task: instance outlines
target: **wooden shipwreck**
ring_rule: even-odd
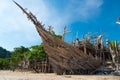
[[[17,3],[14,0],[14,2],[23,12],[24,13],[26,14],[28,19],[32,21],[36,28],[39,34],[40,35],[43,42],[45,51],[48,55],[49,61],[52,66],[54,72],[56,72],[58,74],[65,74],[63,73],[70,74],[82,74],[91,72],[101,66],[101,62],[99,58],[95,58],[91,53],[91,55],[85,54],[81,48],[77,47],[75,47],[67,43],[62,40],[59,39],[54,36],[53,36],[46,30],[45,29],[42,25],[37,19],[35,15],[34,15],[30,12],[28,12]]]

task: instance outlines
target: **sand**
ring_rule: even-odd
[[[22,72],[14,71],[16,72],[10,71],[0,71],[0,80],[120,80],[120,76],[103,76],[89,75],[57,75],[53,73],[41,73],[37,74],[39,73],[35,74],[37,73],[27,72]]]

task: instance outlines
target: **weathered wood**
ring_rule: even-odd
[[[15,1],[15,3],[27,16],[27,18],[31,20],[35,26],[38,32],[42,39],[44,46],[45,52],[48,54],[50,63],[52,65],[53,69],[53,71],[59,74],[64,74],[62,73],[67,72],[67,74],[73,73],[76,74],[80,74],[80,73],[82,70],[87,72],[88,70],[92,71],[90,70],[94,70],[99,67],[100,67],[101,63],[99,59],[94,59],[96,58],[92,55],[84,54],[83,50],[79,49],[81,48],[76,48],[71,45],[67,43],[62,40],[59,39],[54,36],[52,36],[49,32],[44,29],[42,25],[32,13],[30,11],[29,13],[17,3]],[[86,51],[85,53],[87,53]],[[86,46],[87,48],[87,45]]]

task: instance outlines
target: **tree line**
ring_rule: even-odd
[[[22,61],[26,59],[26,60],[30,60],[39,59],[40,61],[44,61],[47,57],[47,56],[44,50],[42,42],[40,45],[35,45],[28,48],[27,48],[23,46],[22,46],[15,48],[14,49],[12,52],[8,51],[7,50],[2,48],[1,46],[0,49],[0,69],[9,69],[16,68],[20,63],[21,65]]]
[[[34,45],[29,47],[29,48],[22,46],[14,48],[14,50],[10,52],[11,51],[8,51],[5,49],[1,47],[0,48],[0,69],[11,69],[16,68],[22,64],[24,60],[25,61],[28,60],[26,61],[30,61],[34,60],[32,61],[36,60],[41,61],[45,61],[48,57],[46,53],[45,52],[44,48],[43,47],[43,43],[39,44],[41,45]],[[51,31],[50,34],[58,38],[58,39],[62,39],[62,36],[60,35],[56,35],[54,31]]]

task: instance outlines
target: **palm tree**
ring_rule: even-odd
[[[118,49],[119,45],[117,41],[112,41],[111,43],[108,39],[106,42],[110,50],[110,53],[112,58],[112,62],[115,67],[117,67],[116,69],[118,69],[118,67],[116,64],[118,64]]]

